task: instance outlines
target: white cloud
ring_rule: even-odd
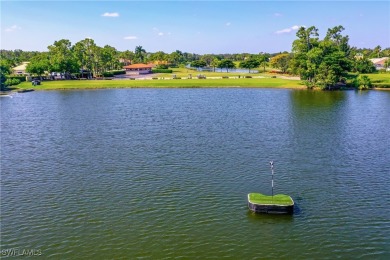
[[[135,40],[139,38],[136,36],[127,36],[123,38],[126,40]]]
[[[231,24],[231,22],[228,22],[227,21],[226,26],[230,26]]]
[[[104,17],[119,17],[119,13],[116,12],[112,13],[107,12],[101,15]]]
[[[159,32],[158,35],[159,36],[163,36],[165,34],[163,32]]]
[[[281,34],[290,33],[290,32],[298,30],[301,26],[295,25],[294,26],[280,30],[279,30],[274,33],[279,34]]]
[[[19,30],[21,30],[21,27],[17,25],[13,25],[10,27],[5,29],[6,32],[13,32]]]

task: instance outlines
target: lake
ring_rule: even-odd
[[[327,92],[301,90],[232,88],[228,89],[136,89],[61,91],[37,91],[0,98],[1,110],[1,251],[3,257],[32,253],[46,258],[75,259],[135,259],[140,258],[163,259],[177,258],[186,259],[285,259],[289,258],[300,259],[390,259],[390,91],[362,91]],[[293,216],[252,214],[247,208],[247,194],[251,192],[271,193],[270,159],[274,161],[275,193],[289,194],[297,202]]]

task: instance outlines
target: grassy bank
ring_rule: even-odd
[[[390,73],[376,73],[372,74],[364,74],[362,75],[367,75],[370,79],[372,83],[373,87],[378,88],[390,89]]]
[[[49,90],[72,89],[92,89],[115,88],[196,88],[215,88],[238,87],[265,88],[306,88],[299,81],[277,78],[227,78],[229,79],[160,79],[154,80],[150,79],[138,80],[72,80],[47,81],[43,81],[41,85],[35,86],[34,89],[39,90]],[[21,89],[27,89],[32,87],[30,82],[24,82],[17,86]]]

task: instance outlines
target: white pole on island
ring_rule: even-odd
[[[274,182],[273,178],[274,176],[273,161],[270,161],[270,164],[272,176],[272,180],[271,184],[272,188],[272,198],[273,200],[273,196]]]

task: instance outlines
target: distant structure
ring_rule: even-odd
[[[135,75],[146,74],[151,73],[152,68],[156,65],[152,64],[143,64],[139,63],[141,64],[134,64],[128,65],[123,67],[123,69],[125,69],[127,75]]]
[[[364,55],[362,53],[358,53],[353,57],[357,60],[363,59]]]
[[[385,62],[390,58],[388,57],[384,57],[380,58],[376,58],[370,59],[371,63],[372,61],[377,70],[385,69],[385,64],[384,66]],[[390,68],[387,68],[387,71],[390,71]]]
[[[22,75],[28,75],[30,74],[26,72],[26,69],[27,65],[31,62],[22,62],[21,64],[13,68],[12,67],[12,72],[13,74]]]

